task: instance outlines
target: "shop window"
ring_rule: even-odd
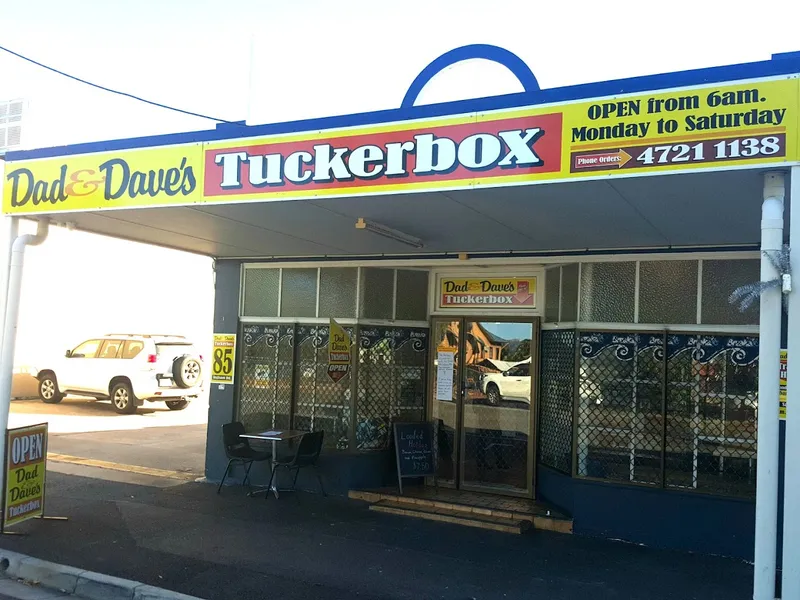
[[[735,496],[752,496],[754,492],[758,338],[750,336],[734,336],[613,333],[607,332],[580,332],[579,340],[578,400],[575,469],[578,476]]]
[[[324,430],[325,434],[324,447],[342,450],[348,450],[351,426],[351,393],[352,371],[339,380],[335,382],[327,375],[329,326],[298,325],[296,329],[296,360],[294,368],[295,386],[293,424],[296,429],[312,431]],[[352,327],[343,327],[354,342],[354,331]]]
[[[247,431],[260,431],[272,429],[290,429],[294,350],[293,345],[294,325],[244,325],[242,329],[242,361],[237,367],[237,376],[240,382],[240,392],[237,410],[237,420],[243,422]]]
[[[645,261],[640,263],[640,279],[639,312],[638,323],[691,324],[697,322],[697,283],[698,261],[675,261]]]
[[[417,270],[397,270],[396,303],[395,320],[420,321],[426,321],[428,314],[427,308],[428,304],[428,272]]]
[[[575,366],[575,345],[576,333],[572,330],[542,330],[541,357],[539,435],[539,460],[542,464],[570,475],[572,467]]]
[[[273,317],[278,316],[278,297],[280,282],[280,269],[270,269],[250,268],[244,270],[244,291],[243,314],[252,317]]]
[[[419,421],[425,419],[425,375],[428,339],[428,330],[419,328],[365,327],[360,328],[358,364],[358,390],[355,433],[357,448],[363,450],[387,448],[391,437],[391,425],[393,421]]]
[[[757,387],[758,365],[758,339],[754,337],[729,337],[670,335],[667,348],[667,438],[670,442],[666,454],[665,482],[668,487],[690,489],[735,495],[753,495],[755,485]]]
[[[545,272],[545,321],[550,322],[557,322],[560,320],[559,313],[561,274],[561,267],[547,269]]]
[[[354,327],[344,327],[351,337],[354,367],[358,370],[357,382],[353,380],[354,370],[335,383],[327,374],[328,326],[295,324],[244,324],[241,329],[242,357],[237,371],[240,381],[236,417],[248,430],[283,429],[325,430],[325,448],[347,450],[354,438],[358,449],[367,450],[388,447],[391,422],[398,420],[422,420],[425,416],[425,401],[428,330],[424,328],[362,327],[357,341]],[[354,429],[352,416],[354,408],[356,417]]]
[[[716,324],[749,325],[758,324],[759,316],[759,302],[757,301],[745,312],[740,311],[738,305],[729,303],[730,294],[739,287],[756,282],[760,280],[760,264],[758,260],[703,260],[702,265],[702,303],[701,322],[705,324]]]
[[[578,301],[579,279],[579,265],[576,264],[562,266],[561,299],[561,314],[560,321],[565,322],[574,322],[578,320]]]
[[[350,318],[356,318],[356,308],[357,268],[321,268],[320,273],[319,306],[319,317]]]
[[[389,320],[393,318],[394,306],[394,277],[395,271],[391,269],[373,268],[361,268],[361,274],[359,308],[359,316],[363,318]]]
[[[314,268],[310,269],[282,269],[282,278],[280,316],[287,317],[315,317],[316,313],[318,269]]]
[[[632,323],[634,319],[634,305],[636,270],[636,262],[613,262],[611,263],[584,263],[581,268],[580,297],[580,317],[582,321],[601,322],[613,322]]]

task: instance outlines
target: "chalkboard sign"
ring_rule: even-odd
[[[434,432],[433,424],[428,422],[421,422],[417,423],[394,423],[394,436],[399,490],[402,495],[402,479],[410,477],[436,476],[436,460]]]

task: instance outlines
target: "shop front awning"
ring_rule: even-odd
[[[768,61],[541,91],[529,70],[489,49],[487,57],[508,66],[523,83],[524,93],[425,106],[413,106],[418,90],[450,60],[436,60],[415,82],[398,110],[271,125],[222,124],[214,130],[11,153],[5,159],[3,213],[62,222],[82,230],[224,258],[279,258],[525,254],[643,249],[757,246],[764,172],[799,164],[800,54],[780,55]],[[452,59],[476,57],[474,48],[466,53],[457,48]]]
[[[62,216],[80,229],[224,258],[394,255],[405,254],[544,252],[554,251],[758,245],[760,205],[763,183],[760,170],[722,172],[515,187],[363,197],[166,208],[139,209],[75,213]],[[355,227],[358,217],[380,223],[422,240],[422,249]]]

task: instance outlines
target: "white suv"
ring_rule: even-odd
[[[111,334],[86,341],[71,350],[51,368],[43,369],[38,372],[40,398],[43,402],[53,404],[60,402],[67,393],[110,400],[118,413],[135,413],[138,406],[145,401],[165,401],[170,410],[181,410],[202,391],[203,377],[202,359],[191,342],[181,336],[169,335]]]
[[[507,370],[500,373],[486,373],[481,376],[479,385],[489,404],[495,406],[505,399],[521,401],[530,403],[531,393],[530,359],[511,367]]]

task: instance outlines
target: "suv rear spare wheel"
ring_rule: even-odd
[[[44,403],[53,404],[60,403],[65,396],[59,392],[56,378],[53,373],[44,373],[39,379],[38,390],[40,398]]]
[[[185,388],[190,388],[200,384],[202,373],[202,367],[199,359],[189,355],[183,355],[176,358],[173,363],[172,373],[174,382],[178,387]]]
[[[132,414],[136,412],[137,408],[137,402],[129,383],[122,381],[114,384],[111,389],[111,400],[115,411],[121,414]]]
[[[189,402],[184,399],[179,399],[181,400],[166,401],[166,404],[169,409],[175,411],[182,410],[188,406]]]

